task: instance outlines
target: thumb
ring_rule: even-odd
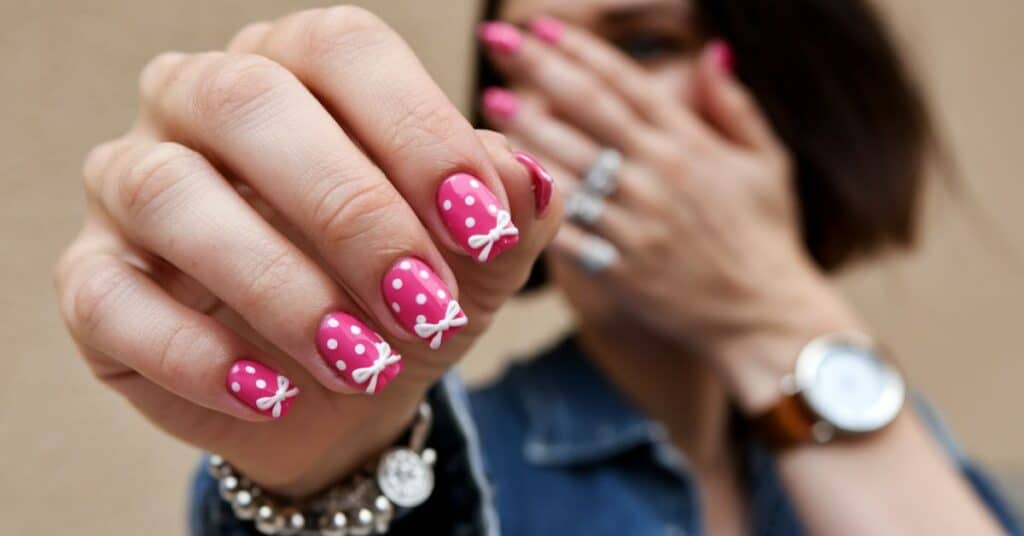
[[[734,143],[754,149],[765,148],[775,145],[775,138],[768,122],[761,112],[754,98],[734,75],[735,58],[731,47],[726,41],[718,39],[710,42],[706,45],[699,58],[695,75],[695,94],[696,106],[708,122]]]

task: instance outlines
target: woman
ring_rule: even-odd
[[[57,269],[64,313],[85,357],[100,378],[171,434],[218,455],[196,481],[192,521],[196,534],[292,533],[311,526],[326,533],[509,534],[994,533],[1015,529],[990,485],[954,449],[924,405],[904,404],[902,378],[825,275],[868,252],[911,243],[923,162],[933,136],[921,102],[877,20],[860,0],[749,2],[507,0],[491,6],[480,34],[490,68],[482,96],[482,116],[509,137],[472,129],[438,90],[400,38],[368,12],[348,7],[309,11],[245,28],[222,53],[160,55],[142,72],[140,119],[126,137],[93,150],[85,166],[90,218]],[[493,312],[521,286],[544,248],[548,276],[575,308],[578,334],[467,398],[453,378],[437,381],[486,327]],[[569,220],[562,227],[559,190],[566,191]],[[366,462],[380,472],[376,479],[362,477]]]

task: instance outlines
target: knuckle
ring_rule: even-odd
[[[90,150],[83,162],[82,174],[87,193],[95,194],[100,192],[106,176],[113,163],[119,160],[132,149],[133,144],[126,140],[120,139],[102,143]]]
[[[261,308],[265,308],[267,303],[273,303],[281,294],[286,293],[292,281],[296,280],[298,274],[304,273],[305,268],[297,256],[290,251],[282,248],[267,255],[255,256],[261,260],[253,264],[243,274],[244,285],[240,294],[241,310],[257,310]]]
[[[131,279],[126,271],[113,259],[91,263],[89,266],[77,268],[85,272],[75,276],[79,280],[68,291],[70,298],[70,305],[65,314],[67,323],[72,332],[78,334],[88,340],[102,325],[104,320],[109,316],[109,312],[132,287]],[[75,267],[68,270],[73,272]]]
[[[293,80],[292,74],[283,67],[269,59],[258,55],[244,54],[246,55],[226,55],[205,70],[200,76],[195,89],[194,101],[197,113],[202,117],[207,117],[217,124],[231,123],[241,119],[258,109]]]
[[[382,38],[389,34],[390,28],[378,17],[366,9],[355,6],[346,5],[308,11],[305,15],[302,34],[305,38],[302,46],[305,57],[315,65],[333,58],[337,53],[353,54],[380,43]]]
[[[436,102],[429,99],[422,98],[406,103],[401,113],[397,114],[398,118],[391,126],[388,139],[392,140],[388,157],[403,159],[409,152],[413,153],[449,145],[455,147],[459,145],[451,143],[458,138],[463,119],[455,114],[450,114],[444,102]],[[452,164],[458,164],[457,158],[453,158]]]
[[[143,102],[151,101],[167,86],[167,82],[184,62],[188,55],[178,52],[164,52],[154,57],[145,65],[140,74],[138,81],[140,96]]]
[[[171,142],[162,142],[149,148],[122,174],[118,189],[120,206],[132,218],[139,220],[151,217],[169,199],[169,195],[178,186],[204,166],[204,161],[198,154],[179,144]]]
[[[172,390],[176,387],[174,383],[187,382],[195,376],[196,362],[196,356],[215,355],[217,345],[211,339],[207,330],[202,325],[187,321],[176,323],[161,337],[155,342],[154,355],[154,374],[158,377],[162,378],[171,383]]]
[[[342,181],[332,180],[328,186],[316,189],[321,192],[314,204],[313,220],[318,228],[319,235],[328,247],[332,247],[359,239],[367,235],[376,227],[394,218],[401,200],[398,194],[385,180],[358,180]]]
[[[248,24],[236,33],[229,43],[228,48],[229,51],[243,52],[252,51],[258,48],[272,28],[272,24],[266,21],[262,21]]]

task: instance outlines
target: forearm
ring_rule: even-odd
[[[811,444],[783,450],[775,458],[783,484],[809,534],[999,534],[998,525],[961,475],[958,467],[909,403],[895,420],[884,430],[864,438],[832,442],[826,445]],[[864,325],[828,285],[811,283],[790,302],[782,321],[767,329],[755,330],[723,347],[726,356],[719,360],[727,381],[741,410],[752,417],[762,414],[782,397],[780,379],[792,370],[801,348],[814,337],[833,332],[866,332]]]
[[[886,430],[864,441],[842,442],[825,446],[812,445],[790,449],[778,455],[776,461],[781,478],[805,527],[811,534],[1001,534],[999,527],[962,477],[955,464],[943,450],[912,409],[908,407]]]

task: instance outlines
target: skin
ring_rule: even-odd
[[[58,263],[56,278],[63,315],[83,356],[101,381],[120,393],[156,425],[188,443],[219,453],[269,490],[298,497],[319,490],[391,444],[410,421],[424,394],[486,328],[494,311],[524,283],[533,262],[558,228],[561,207],[556,195],[543,218],[536,210],[531,177],[499,133],[475,131],[433,82],[403,40],[373,14],[350,6],[301,12],[244,28],[223,52],[159,55],[140,74],[140,111],[135,125],[122,137],[94,148],[83,167],[89,212],[83,229]],[[433,267],[459,301],[470,323],[435,352],[397,323],[381,295],[381,277],[398,258],[415,255]],[[519,243],[486,265],[476,262],[457,245],[443,225],[435,199],[438,184],[454,172],[473,172],[508,207],[519,230]],[[317,326],[327,313],[340,310],[357,316],[385,337],[403,358],[403,371],[383,392],[373,396],[357,396],[319,357],[316,346]],[[285,374],[301,391],[287,415],[274,423],[233,397],[224,384],[233,361],[252,358]]]
[[[701,481],[709,534],[744,534],[744,494],[725,430],[731,404],[750,417],[769,409],[780,397],[779,379],[793,368],[799,349],[810,339],[828,332],[867,332],[866,328],[801,246],[790,159],[753,99],[724,65],[721,43],[709,43],[693,22],[692,8],[687,2],[655,0],[506,0],[500,18],[526,28],[540,16],[555,16],[565,27],[555,44],[525,33],[516,51],[491,49],[490,59],[505,74],[522,105],[513,117],[487,114],[491,123],[546,163],[563,191],[571,193],[601,146],[617,147],[625,156],[617,185],[600,220],[589,228],[567,222],[554,240],[550,257],[555,282],[575,308],[585,351],[625,396],[667,426],[677,447],[684,452]],[[810,534],[947,533],[998,534],[1000,530],[912,411],[906,409],[889,428],[865,441],[793,448],[776,456],[784,484]],[[591,233],[612,242],[622,254],[606,271],[590,275],[577,268],[581,239]]]
[[[139,120],[127,134],[92,151],[84,167],[89,212],[82,232],[59,261],[56,278],[64,316],[83,356],[101,381],[120,393],[157,425],[190,444],[220,453],[268,490],[300,497],[335,481],[395,440],[426,390],[487,327],[492,314],[523,282],[533,261],[550,242],[555,281],[573,303],[587,352],[620,390],[666,426],[700,478],[710,533],[743,533],[744,492],[726,445],[725,425],[730,403],[752,416],[775,402],[778,382],[805,341],[823,332],[864,328],[799,246],[788,157],[742,87],[723,69],[686,16],[686,3],[613,0],[589,1],[509,0],[502,18],[519,23],[545,13],[571,23],[557,46],[528,37],[516,54],[493,55],[525,102],[517,118],[493,123],[549,165],[561,189],[570,190],[598,146],[615,145],[626,155],[619,186],[602,221],[593,229],[562,225],[559,194],[543,216],[536,213],[529,175],[498,134],[473,130],[434,84],[399,37],[373,15],[352,6],[308,11],[243,28],[223,53],[160,55],[142,72]],[[787,487],[811,533],[996,533],[996,528],[915,417],[906,411],[892,427],[865,443],[794,449],[777,458]],[[471,324],[434,353],[391,318],[379,294],[380,277],[394,259],[415,254],[430,263],[462,302]],[[432,198],[437,185],[453,171],[474,171],[511,210],[520,243],[486,266],[471,260],[445,233]],[[340,309],[357,315],[385,336],[405,358],[403,372],[378,396],[357,396],[325,367],[315,350],[316,327],[324,313]],[[233,360],[253,357],[287,374],[302,391],[288,415],[273,424],[227,394],[223,380]],[[669,34],[679,47],[639,63],[602,42],[622,38],[624,19],[609,14],[640,8],[640,18],[629,18],[633,34]],[[582,235],[596,232],[623,250],[621,261],[599,276],[582,276],[575,266]],[[602,107],[572,107],[577,91],[588,91]],[[560,76],[537,76],[554,64]]]

